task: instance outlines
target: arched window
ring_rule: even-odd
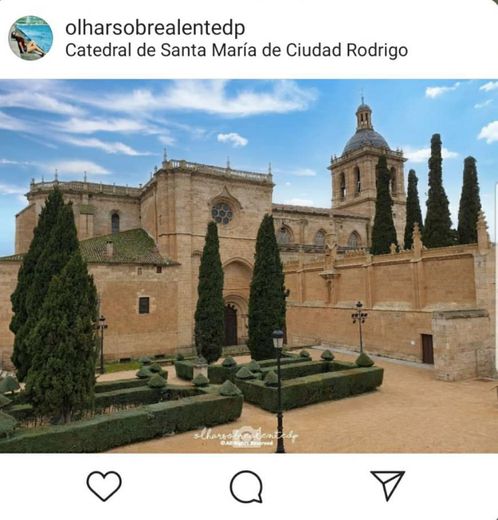
[[[395,195],[397,190],[396,189],[397,173],[395,168],[393,166],[390,171],[391,192],[392,195]]]
[[[326,234],[324,230],[320,230],[315,234],[314,241],[314,245],[321,247],[325,246]]]
[[[277,233],[277,243],[280,245],[286,245],[292,243],[292,232],[290,228],[288,226],[282,225],[279,229]]]
[[[361,245],[361,238],[359,234],[355,231],[353,231],[350,235],[348,241],[348,247],[355,249],[359,248]]]
[[[361,175],[359,167],[355,167],[354,170],[355,190],[355,194],[359,194],[361,191]]]
[[[346,197],[346,185],[345,174],[342,172],[339,177],[340,198],[342,200],[344,200]]]
[[[118,213],[113,213],[111,217],[111,226],[112,234],[119,233],[120,231],[120,217]]]

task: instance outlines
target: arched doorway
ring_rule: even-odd
[[[237,327],[237,310],[235,306],[228,303],[225,307],[225,346],[236,345],[238,344]]]

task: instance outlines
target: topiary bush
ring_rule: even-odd
[[[12,403],[12,401],[2,394],[0,394],[0,409],[6,407]]]
[[[236,372],[235,377],[238,379],[245,380],[254,379],[256,378],[255,374],[250,371],[246,366],[243,366]]]
[[[278,378],[276,373],[272,370],[270,370],[266,375],[264,378],[264,384],[267,386],[274,387],[278,386]]]
[[[233,396],[242,395],[242,393],[240,389],[232,382],[230,380],[226,380],[220,387],[218,391],[220,395],[225,396]]]
[[[311,357],[310,353],[304,349],[300,351],[299,355],[301,358],[310,359]]]
[[[251,360],[246,366],[251,372],[255,374],[261,372],[261,367],[259,363],[255,360]]]
[[[335,357],[333,353],[329,350],[324,350],[321,355],[321,359],[326,361],[330,361],[334,360]]]
[[[362,367],[370,367],[374,365],[374,361],[365,353],[363,351],[358,357],[355,362],[357,366]]]
[[[160,389],[165,387],[167,383],[165,379],[160,375],[159,374],[155,374],[149,379],[148,384],[149,387],[155,389]]]
[[[150,365],[152,362],[152,358],[151,358],[148,356],[143,356],[139,358],[139,363],[141,363],[143,365]]]
[[[207,377],[202,374],[198,374],[194,379],[193,377],[192,383],[197,387],[204,387],[209,385],[209,381]]]
[[[162,370],[162,366],[157,363],[152,363],[148,368],[151,372],[156,373],[160,373]]]
[[[13,393],[20,389],[20,386],[16,378],[12,376],[7,376],[1,381],[0,382],[0,394],[10,393],[14,394]]]
[[[176,358],[177,361],[183,361],[185,358],[183,354],[181,353],[177,353]]]
[[[237,363],[235,359],[231,356],[228,356],[223,360],[222,365],[224,367],[229,368],[236,367],[237,365]]]
[[[153,376],[154,374],[148,368],[144,366],[136,373],[136,377],[140,379],[147,379]]]

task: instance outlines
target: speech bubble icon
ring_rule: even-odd
[[[230,484],[230,491],[234,499],[241,503],[245,504],[254,502],[259,503],[263,503],[262,496],[263,485],[259,476],[255,473],[249,470],[245,470],[237,473],[232,477]]]

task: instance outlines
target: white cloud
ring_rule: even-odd
[[[0,165],[10,165],[29,166],[36,164],[30,161],[23,161],[11,160],[3,158],[0,158]]]
[[[222,80],[180,80],[174,82],[161,92],[157,93],[149,89],[141,89],[135,90],[130,94],[122,94],[114,93],[104,98],[87,98],[85,102],[105,109],[129,113],[171,110],[200,111],[227,116],[247,116],[270,113],[285,113],[298,110],[306,110],[315,100],[317,95],[314,89],[300,87],[296,82],[288,80],[281,80],[264,83],[271,85],[267,91],[244,88],[232,93],[228,92],[228,81]]]
[[[71,118],[56,125],[63,131],[71,133],[88,134],[99,132],[107,132],[130,133],[144,131],[148,130],[148,126],[138,121],[129,119],[91,119]]]
[[[474,106],[475,109],[480,109],[485,108],[485,107],[490,105],[494,101],[491,99],[489,99],[485,101],[480,103],[476,103]]]
[[[131,156],[138,156],[151,155],[149,152],[140,152],[125,144],[120,142],[108,142],[95,138],[80,138],[64,137],[60,139],[69,144],[80,147],[99,149],[109,154],[121,154]]]
[[[217,141],[220,142],[230,144],[234,147],[245,147],[248,143],[248,139],[243,137],[239,134],[235,132],[231,132],[229,133],[221,133],[217,135]]]
[[[308,168],[301,168],[294,170],[292,173],[292,175],[300,177],[313,177],[317,175],[316,171],[312,169]]]
[[[74,105],[69,104],[43,92],[38,91],[34,91],[25,84],[16,89],[5,93],[0,93],[0,107],[11,108],[15,107],[64,115],[81,115],[84,113],[82,109]]]
[[[285,204],[300,206],[314,206],[314,202],[310,199],[294,198],[292,198],[285,201]]]
[[[63,161],[65,160],[51,163],[47,163],[40,165],[42,169],[53,174],[57,170],[60,175],[83,175],[85,171],[89,175],[106,175],[112,173],[104,167],[92,161],[78,160],[71,160]]]
[[[19,119],[10,116],[0,111],[0,129],[8,130],[13,131],[28,131],[29,127],[26,123]]]
[[[494,142],[498,141],[498,121],[493,121],[481,129],[477,139],[485,139],[487,144],[490,144]]]
[[[16,186],[8,184],[0,183],[0,195],[24,195],[27,191],[26,187]]]
[[[405,157],[410,161],[416,163],[421,163],[426,162],[429,158],[431,154],[431,148],[424,148],[416,149],[409,147],[403,147]],[[451,151],[443,147],[441,151],[443,159],[452,159],[456,158],[460,155],[456,152]]]
[[[449,86],[445,86],[427,87],[425,93],[426,97],[434,99],[435,98],[445,94],[449,92],[454,91],[460,86],[460,82],[457,82],[453,84],[455,85]]]
[[[164,134],[157,137],[160,143],[166,146],[169,146],[175,144],[175,138],[170,135],[166,134]]]
[[[291,182],[285,182],[285,186],[290,187],[292,185]]]
[[[488,92],[495,90],[498,90],[498,81],[491,81],[481,86],[479,90],[482,90]]]

